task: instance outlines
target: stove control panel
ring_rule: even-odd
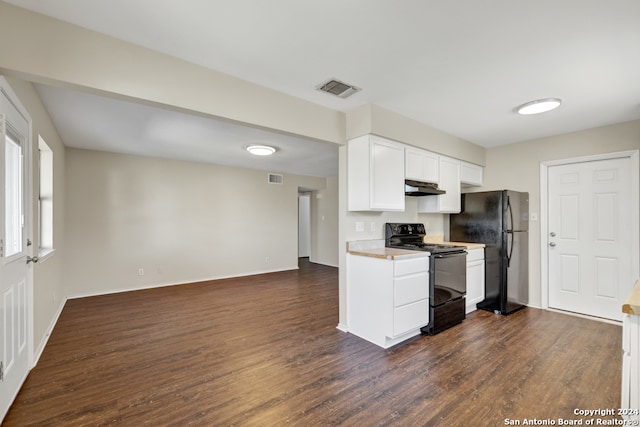
[[[392,236],[415,235],[426,235],[426,230],[424,224],[420,223],[415,223],[411,224],[405,223],[386,223],[385,235],[386,239]]]

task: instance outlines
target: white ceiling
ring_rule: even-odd
[[[66,146],[86,149],[184,160],[318,177],[338,176],[338,145],[331,143],[314,141],[223,121],[142,104],[44,85],[36,84],[36,88],[60,135]],[[244,148],[252,144],[273,146],[278,150],[270,157],[250,155]]]
[[[196,63],[339,111],[348,111],[370,102],[482,146],[490,147],[611,124],[640,119],[640,1],[636,0],[465,0],[450,1],[432,0],[270,0],[186,0],[179,2],[172,0],[8,0],[7,2]],[[39,88],[48,107],[61,103],[81,110],[96,109],[95,117],[113,120],[98,108],[119,109],[118,102],[43,87]],[[564,101],[559,109],[536,116],[518,116],[513,108],[532,99],[558,97]],[[361,87],[362,91],[345,100],[314,90],[317,85],[330,77]],[[71,129],[78,121],[53,117],[66,144],[70,145],[85,143],[71,134],[80,135],[88,129]],[[188,135],[204,125],[200,120],[162,118],[173,124],[169,135]],[[124,139],[140,135],[140,127],[120,116],[122,129],[112,135],[115,144]],[[150,116],[170,114],[145,107],[128,106]],[[158,143],[152,131],[149,138],[139,143],[151,147]],[[109,134],[88,135],[109,145]],[[184,121],[197,128],[179,129],[177,124]],[[230,153],[214,153],[213,158],[228,157]],[[166,141],[166,150],[171,150],[170,141]]]

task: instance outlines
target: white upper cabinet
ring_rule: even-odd
[[[405,147],[405,178],[407,179],[435,183],[439,183],[439,155],[428,151],[410,147]]]
[[[445,191],[446,194],[426,196],[418,197],[418,212],[423,213],[459,213],[461,208],[461,183],[460,179],[461,161],[443,156],[439,156],[439,188]]]
[[[348,163],[347,179],[348,183],[348,211],[404,211],[405,205],[404,183],[405,175],[404,160],[404,145],[372,135],[365,135],[349,141],[347,149]]]
[[[483,167],[471,163],[465,162],[461,162],[461,184],[464,186],[481,186],[483,183]]]

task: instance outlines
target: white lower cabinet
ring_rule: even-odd
[[[428,273],[428,255],[419,255],[414,257],[391,260],[379,258],[347,254],[347,322],[348,332],[360,337],[384,348],[388,348],[420,333],[420,328],[429,324]]]
[[[485,289],[484,285],[485,279],[485,261],[484,248],[467,249],[467,283],[466,306],[466,314],[476,310],[476,304],[485,299]]]

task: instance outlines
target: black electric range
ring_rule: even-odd
[[[424,224],[418,223],[385,223],[385,247],[430,252],[429,263],[429,324],[421,329],[424,334],[433,335],[462,322],[466,316],[466,306],[465,302],[466,288],[466,247],[444,244],[425,243],[426,230]]]

